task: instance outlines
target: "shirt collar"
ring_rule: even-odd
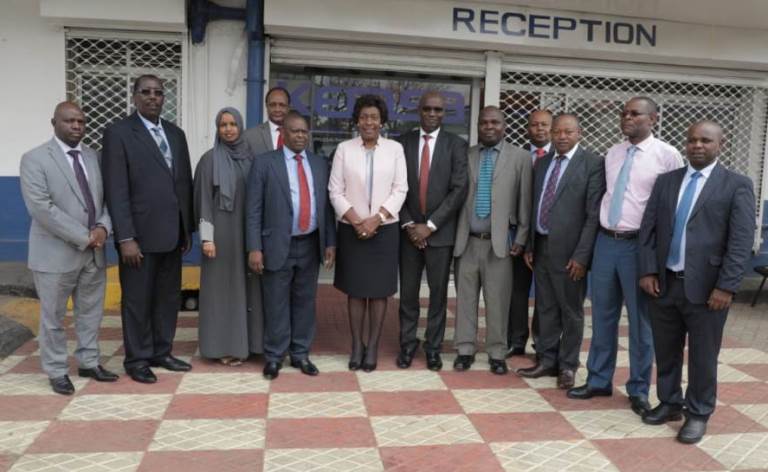
[[[151,130],[155,128],[160,128],[160,130],[164,132],[161,119],[158,119],[158,123],[156,124],[147,119],[143,116],[137,110],[137,113],[144,125],[148,130]]]
[[[647,152],[650,147],[655,139],[654,135],[651,133],[647,138],[633,146],[637,147],[641,152]],[[634,145],[628,140],[626,140],[627,148]]]
[[[440,131],[440,127],[436,129],[430,133],[425,132],[420,126],[420,141],[423,140],[424,135],[429,135],[433,141],[434,142],[437,138]]]
[[[531,142],[529,144],[531,153],[535,153],[539,148],[544,149],[545,153],[545,154],[550,152],[551,148],[551,142],[549,142],[545,145],[540,147]]]
[[[577,143],[570,151],[565,154],[565,159],[569,161],[574,156],[577,151],[579,147],[579,143]],[[559,155],[556,150],[555,152],[555,156]]]
[[[716,158],[712,163],[703,169],[699,171],[704,179],[708,179],[715,166],[717,165],[718,161]],[[686,176],[684,177],[689,178],[694,172],[698,171],[692,167],[689,162],[687,167]]]
[[[269,125],[272,132],[278,132],[278,130],[280,127],[280,125],[278,125],[270,120],[268,120]]]
[[[492,149],[497,151],[497,153],[500,153],[502,149],[504,143],[504,139],[503,139],[499,141],[499,142],[492,146],[486,146],[482,144],[480,144],[480,151],[482,152],[488,149]]]
[[[289,149],[287,146],[283,146],[282,148],[285,159],[289,161],[292,161],[297,153],[296,153]],[[304,160],[306,160],[307,156],[306,154],[306,150],[305,150],[300,151],[302,152],[297,154],[301,155]]]
[[[75,150],[82,154],[82,149],[81,142],[77,142],[79,143],[74,147],[71,147],[58,138],[59,137],[54,136],[54,138],[57,143],[65,155],[71,150]]]

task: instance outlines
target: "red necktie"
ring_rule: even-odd
[[[429,175],[430,157],[429,143],[430,135],[424,135],[424,144],[422,149],[419,176],[419,196],[421,213],[426,215],[427,207],[427,195]]]
[[[541,158],[545,155],[546,155],[546,150],[545,152],[544,148],[537,148],[535,152],[536,156],[536,160],[540,159]]]
[[[277,129],[278,133],[277,141],[275,150],[276,149],[280,149],[284,144],[283,138],[282,127],[278,127]]]
[[[297,162],[299,185],[299,221],[298,225],[300,231],[305,232],[309,229],[310,223],[310,219],[311,205],[308,182],[302,162],[302,156],[296,154],[294,158]]]

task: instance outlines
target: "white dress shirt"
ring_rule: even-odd
[[[79,141],[76,147],[71,147],[59,139],[58,137],[54,136],[57,143],[67,158],[69,164],[74,173],[74,160],[72,156],[67,153],[73,150],[78,152],[80,156],[80,163],[86,178],[86,180],[89,180],[87,171],[82,155],[82,147]]]
[[[273,148],[275,149],[277,148],[279,133],[280,135],[280,126],[276,124],[270,120],[268,120]]]

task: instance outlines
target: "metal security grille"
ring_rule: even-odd
[[[762,87],[685,81],[640,79],[578,74],[509,71],[502,74],[501,95],[500,103],[506,119],[506,141],[520,145],[525,144],[527,118],[530,112],[538,108],[549,109],[554,113],[567,112],[576,114],[581,122],[584,145],[604,155],[608,148],[623,139],[619,128],[619,114],[624,103],[633,96],[644,95],[651,97],[659,104],[659,119],[654,134],[684,152],[685,134],[689,125],[699,120],[708,119],[719,123],[726,132],[727,144],[720,158],[721,162],[729,168],[749,176],[753,179],[759,210],[762,202],[761,187],[766,139],[766,119],[768,91]]]
[[[162,117],[167,120],[179,124],[181,115],[181,89],[182,39],[180,35],[148,39],[143,34],[139,37],[130,37],[123,33],[109,32],[90,32],[68,31],[66,43],[66,86],[67,98],[79,104],[87,117],[88,127],[84,143],[93,148],[100,149],[102,132],[106,125],[131,113],[134,109],[131,94],[132,85],[135,78],[143,74],[155,74],[164,81],[165,99]]]

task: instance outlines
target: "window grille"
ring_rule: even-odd
[[[609,147],[623,139],[619,126],[619,113],[627,100],[638,95],[647,95],[659,104],[659,120],[653,134],[684,152],[685,134],[689,125],[697,121],[707,119],[717,122],[724,128],[727,142],[719,160],[728,168],[747,175],[753,180],[760,217],[762,218],[762,201],[761,188],[766,137],[766,117],[768,101],[768,90],[757,86],[718,84],[678,80],[655,80],[580,74],[509,71],[502,74],[500,105],[505,116],[506,124],[505,139],[519,146],[527,142],[526,134],[527,118],[531,111],[541,108],[548,109],[554,113],[567,112],[576,114],[581,121],[583,145],[604,156]]]
[[[86,135],[83,142],[94,149],[100,149],[102,132],[105,126],[132,113],[134,109],[131,93],[133,81],[142,74],[155,74],[164,81],[165,97],[162,118],[180,125],[181,113],[181,87],[182,37],[161,39],[146,39],[149,35],[131,37],[124,34],[67,31],[66,43],[66,87],[67,99],[78,103],[84,111],[88,122]]]

